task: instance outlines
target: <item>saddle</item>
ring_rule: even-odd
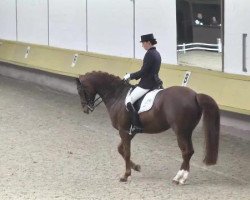
[[[133,105],[135,109],[138,113],[144,112],[150,110],[153,104],[156,94],[162,90],[163,89],[153,89],[151,90],[150,90],[144,95],[133,104]],[[128,92],[127,96],[132,92],[135,87],[132,87]]]

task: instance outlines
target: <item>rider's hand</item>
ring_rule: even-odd
[[[130,79],[130,74],[126,74],[124,77],[125,82],[126,81]]]

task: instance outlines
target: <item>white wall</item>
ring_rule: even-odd
[[[86,50],[86,0],[49,0],[49,6],[50,10],[49,17],[50,21],[49,22],[50,31],[49,32],[49,42],[50,46],[54,46],[63,48],[81,50]]]
[[[225,72],[231,73],[242,74],[246,74],[250,75],[250,27],[249,23],[250,15],[250,0],[225,0],[225,33],[224,56],[224,66]],[[247,39],[247,58],[246,63],[248,71],[247,73],[242,71],[242,36],[243,32],[248,34]]]
[[[48,44],[48,17],[47,0],[18,0],[17,3],[17,40],[20,41],[45,45]]]
[[[6,39],[9,40],[16,40],[16,7],[15,0],[0,0],[0,38]]]
[[[138,42],[136,45],[136,58],[142,58],[145,53],[144,49],[143,49],[139,43],[141,34],[142,35],[150,33],[153,33],[158,43],[157,48],[161,55],[163,62],[173,64],[177,64],[177,58],[176,47],[177,43],[176,30],[176,1],[174,0],[169,1],[163,0],[136,0],[136,38]]]
[[[16,40],[16,1],[17,3],[17,40],[31,43],[47,45],[69,49],[73,49],[94,52],[104,54],[126,57],[133,57],[134,52],[133,29],[133,0],[36,0],[0,0],[0,31],[0,38],[5,39]],[[153,32],[158,42],[157,48],[161,54],[164,63],[177,64],[176,43],[176,6],[174,0],[169,1],[163,0],[135,0],[136,15],[135,16],[136,21],[135,26],[135,54],[136,58],[142,59],[146,51],[141,47],[140,38],[141,35]],[[87,16],[88,25],[86,25],[86,1],[88,13]]]
[[[89,51],[120,56],[129,57],[133,57],[133,2],[129,0],[88,0],[88,27],[89,41],[88,39],[89,47]]]

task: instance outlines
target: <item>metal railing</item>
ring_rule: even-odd
[[[220,38],[217,38],[217,44],[200,43],[185,43],[178,45],[177,46],[177,50],[178,52],[182,52],[186,53],[186,51],[197,50],[202,50],[215,51],[219,53],[223,52],[222,51],[222,47],[221,40]]]

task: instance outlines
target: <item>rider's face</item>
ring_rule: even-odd
[[[142,42],[142,47],[146,50],[150,49],[152,46],[152,44],[148,41],[146,42]]]

